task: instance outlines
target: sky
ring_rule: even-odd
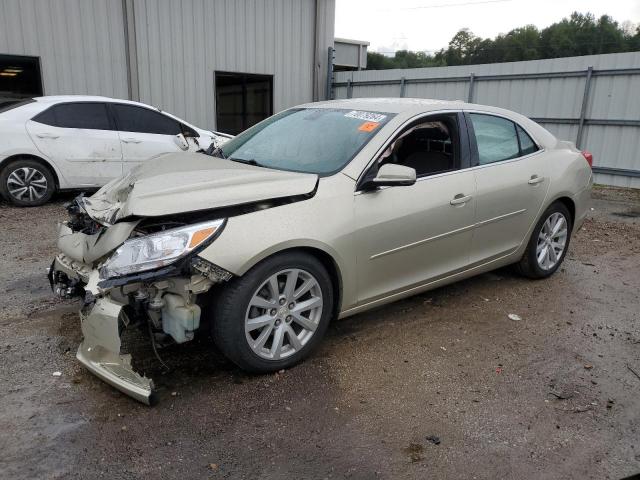
[[[456,32],[463,28],[468,28],[476,35],[484,38],[507,32],[514,28],[530,24],[543,28],[577,11],[582,13],[591,12],[598,17],[604,14],[610,15],[619,22],[629,21],[635,24],[640,24],[640,0],[429,0],[336,0],[335,37],[370,41],[369,50],[388,53],[403,49],[433,52],[445,47]]]

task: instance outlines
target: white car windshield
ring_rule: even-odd
[[[325,175],[329,175],[342,169],[394,114],[344,109],[309,108],[288,110],[268,118],[237,136],[214,151],[213,154],[239,162],[277,169]]]

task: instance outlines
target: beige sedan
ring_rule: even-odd
[[[529,278],[546,278],[559,268],[567,252],[571,235],[584,220],[592,182],[591,157],[523,116],[503,109],[463,103],[413,99],[353,99],[302,105],[269,118],[209,153],[165,154],[70,206],[71,219],[59,228],[59,253],[49,273],[53,288],[62,296],[83,296],[81,316],[84,339],[76,357],[97,376],[142,402],[154,402],[154,382],[132,370],[129,356],[120,353],[120,336],[127,329],[142,328],[161,356],[163,345],[190,341],[198,331],[210,333],[219,349],[241,368],[254,372],[268,372],[290,367],[309,355],[321,340],[330,321],[509,264]]]

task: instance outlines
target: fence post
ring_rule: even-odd
[[[347,82],[347,98],[352,98],[352,88],[353,88],[351,79],[348,79]]]
[[[467,103],[472,103],[473,99],[475,75],[474,73],[470,73],[469,78],[468,95],[467,99]]]
[[[402,98],[405,96],[406,80],[404,76],[400,78],[400,98]]]
[[[325,91],[325,100],[332,100],[332,90],[333,74],[333,70],[335,54],[335,50],[331,45],[328,49],[328,54],[327,73]]]
[[[593,72],[593,67],[589,66],[586,72],[586,77],[581,108],[578,129],[576,141],[576,146],[581,149],[581,146],[587,109],[590,92],[590,88],[591,80]]]

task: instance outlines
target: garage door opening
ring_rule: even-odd
[[[216,130],[235,135],[252,126],[273,114],[273,77],[269,75],[263,75],[223,72],[215,72],[216,104]]]
[[[38,96],[42,96],[43,92],[39,58],[13,55],[0,55],[0,105],[10,102]]]

